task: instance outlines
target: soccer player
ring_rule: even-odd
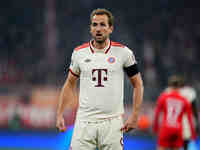
[[[192,119],[192,113],[191,106],[184,96],[183,97],[180,93],[180,89],[184,86],[184,82],[183,79],[176,76],[172,76],[169,80],[169,84],[170,90],[169,89],[162,93],[158,99],[156,108],[155,112],[155,116],[154,125],[153,129],[155,133],[158,133],[158,150],[164,150],[168,148],[172,148],[174,150],[179,150],[183,145],[183,140],[182,133],[183,127],[182,123],[184,114],[187,113],[187,115],[191,130],[191,136],[194,140],[196,136]],[[163,117],[162,121],[159,127],[159,117],[162,111]]]
[[[96,150],[97,147],[100,150],[123,150],[123,133],[136,128],[137,126],[138,115],[143,97],[143,83],[133,52],[127,47],[119,43],[111,41],[109,37],[113,30],[113,16],[110,11],[103,9],[96,9],[91,13],[90,20],[90,32],[93,38],[88,42],[74,49],[72,56],[71,63],[68,76],[65,82],[60,95],[57,112],[57,120],[56,125],[59,130],[63,130],[64,126],[63,112],[65,107],[69,107],[75,103],[78,103],[78,109],[70,148],[73,150]],[[123,123],[123,112],[124,114],[123,99],[124,72],[128,75],[134,88],[133,93],[133,111],[127,120]],[[76,87],[78,78],[80,78],[80,93],[78,99]]]
[[[198,113],[198,109],[196,108],[198,108],[197,104],[198,106],[197,99],[197,95],[195,89],[190,86],[186,85],[185,85],[181,88],[180,88],[179,92],[181,95],[181,96],[185,97],[187,101],[191,104],[192,108],[193,116],[195,122],[193,123],[195,123],[194,126],[195,124],[196,133],[199,133],[199,128]],[[183,134],[182,134],[184,142],[184,150],[188,150],[188,145],[191,139],[191,132],[189,124],[187,117],[187,114],[184,114],[183,119]],[[183,77],[179,76],[177,76],[173,78],[173,81],[172,78],[170,82],[175,82],[177,77],[178,79],[179,77],[179,81],[181,77],[183,81]],[[169,87],[164,91],[168,91],[168,92],[172,89]]]

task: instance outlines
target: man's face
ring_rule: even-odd
[[[96,42],[101,43],[105,42],[106,40],[112,32],[113,30],[113,26],[109,26],[108,19],[107,15],[94,15],[91,22],[90,28],[90,32],[92,36]]]

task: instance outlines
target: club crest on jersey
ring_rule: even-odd
[[[91,62],[91,59],[85,59],[84,62],[89,63],[87,62]]]
[[[113,62],[114,64],[116,60],[114,56],[113,58],[112,56],[108,58],[107,61],[112,64]]]

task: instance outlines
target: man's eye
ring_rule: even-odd
[[[107,25],[103,23],[99,24],[102,26],[106,26]]]
[[[92,26],[97,26],[97,23],[93,23]]]

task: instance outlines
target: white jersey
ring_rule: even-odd
[[[79,120],[90,121],[112,117],[118,116],[124,113],[123,97],[124,77],[124,68],[128,67],[137,63],[135,57],[133,53],[130,49],[125,46],[121,45],[120,43],[109,41],[109,44],[102,50],[95,49],[92,45],[91,41],[89,43],[85,43],[74,50],[72,57],[70,68],[71,73],[76,76],[80,77],[80,85],[79,106],[77,114],[77,117]]]

